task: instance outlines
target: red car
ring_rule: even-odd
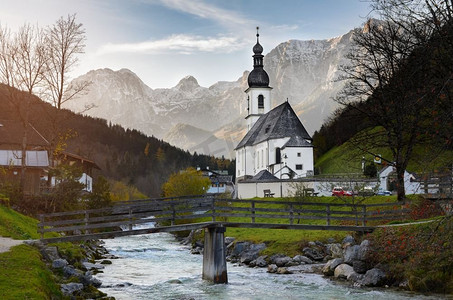
[[[352,192],[348,191],[346,191],[341,187],[334,187],[332,191],[332,196],[352,196]]]

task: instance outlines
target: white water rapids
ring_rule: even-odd
[[[316,274],[296,274],[286,275],[268,274],[266,268],[251,268],[227,264],[229,284],[212,284],[201,279],[202,265],[202,255],[192,255],[189,248],[178,243],[172,235],[167,233],[156,233],[147,235],[122,237],[113,239],[105,240],[105,246],[109,252],[120,258],[112,260],[112,264],[105,267],[104,272],[95,276],[103,282],[100,290],[117,299],[222,299],[240,300],[245,299],[269,300],[280,299],[381,299],[385,300],[394,299],[442,299],[435,296],[425,296],[383,289],[367,289],[350,287],[344,284],[337,283]]]

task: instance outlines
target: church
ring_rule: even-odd
[[[245,92],[247,97],[247,114],[246,118],[247,132],[235,149],[236,163],[236,180],[241,181],[249,179],[256,180],[263,178],[267,180],[278,179],[295,179],[313,175],[313,150],[312,139],[287,100],[271,110],[271,88],[269,84],[269,77],[264,69],[263,58],[263,48],[259,42],[259,34],[257,33],[257,42],[253,49],[253,68],[248,77],[248,88]]]

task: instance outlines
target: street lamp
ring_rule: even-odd
[[[285,154],[284,153],[281,157],[281,161],[280,172],[279,171],[280,175],[280,195],[281,199],[283,197],[282,192],[282,176],[283,168],[282,163],[283,165],[283,160],[285,160],[287,159],[287,155]],[[286,160],[285,163],[284,163],[286,166]]]

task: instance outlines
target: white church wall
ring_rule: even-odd
[[[264,190],[270,190],[274,197],[287,197],[291,194],[289,192],[291,189],[287,182],[246,182],[237,184],[238,198],[241,199],[248,199],[256,197],[264,197]]]
[[[254,123],[259,119],[260,115],[264,114],[270,111],[271,107],[271,88],[266,88],[254,88],[246,90],[248,97],[248,105],[249,109],[247,118],[247,129],[248,131],[252,128]],[[259,95],[263,95],[264,104],[263,108],[258,108],[258,99]]]
[[[276,163],[276,148],[280,148],[284,146],[283,145],[287,143],[287,141],[291,138],[287,137],[285,138],[269,140],[268,145],[269,143],[269,164],[272,165]],[[281,156],[284,157],[284,149],[281,149]]]
[[[251,147],[247,146],[236,151],[236,178],[240,178],[247,175],[251,175],[252,176],[256,174],[257,173],[254,173],[255,168],[254,161],[255,158],[254,151],[253,147]]]
[[[269,88],[254,88],[249,90],[248,95],[249,95],[250,107],[249,105],[250,110],[249,114],[264,114],[270,111],[271,105],[270,101],[271,97],[270,95],[271,89]],[[258,97],[259,95],[263,95],[264,101],[264,108],[258,108]]]
[[[285,152],[287,156],[286,162],[288,167],[292,169],[292,170],[296,172],[296,177],[306,177],[308,171],[308,175],[313,175],[313,147],[286,147]]]
[[[237,197],[241,199],[247,199],[257,197],[264,197],[264,192],[262,191],[269,189],[274,195],[274,197],[290,197],[294,195],[296,189],[304,187],[305,188],[312,188],[317,195],[318,196],[331,196],[333,187],[342,187],[346,190],[353,190],[354,188],[367,186],[377,190],[380,181],[374,180],[359,180],[361,179],[354,180],[348,179],[328,180],[319,180],[312,178],[314,179],[294,180],[283,180],[255,182],[241,182],[237,183]]]
[[[237,178],[241,176],[243,176],[242,175],[244,168],[243,164],[244,162],[242,155],[243,155],[242,153],[243,149],[239,149],[241,150],[236,150],[235,153],[236,164],[235,177]]]
[[[262,170],[267,170],[268,168],[268,151],[267,142],[263,142],[256,145],[254,145],[255,159],[255,174],[256,174]]]

